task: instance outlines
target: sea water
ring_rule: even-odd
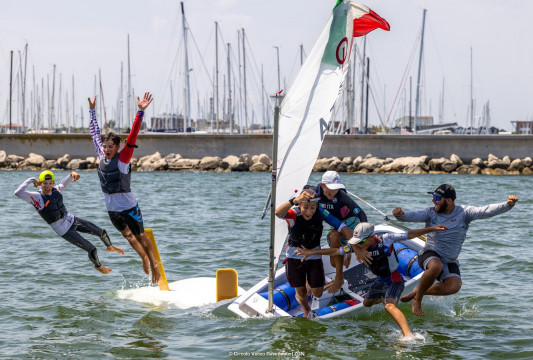
[[[112,225],[105,208],[96,173],[82,171],[80,180],[71,184],[64,192],[64,201],[69,211],[107,229],[113,244],[124,249],[127,255],[108,253],[99,239],[88,235],[87,239],[96,244],[101,262],[114,270],[107,276],[94,270],[84,251],[75,247],[56,235],[31,206],[12,195],[18,185],[36,172],[1,171],[0,175],[2,247],[0,258],[0,358],[74,359],[137,358],[190,359],[300,358],[363,359],[472,359],[533,358],[533,312],[530,301],[533,296],[533,274],[531,177],[520,176],[446,175],[378,175],[342,174],[341,178],[349,190],[388,214],[397,206],[409,211],[431,206],[431,196],[425,193],[444,183],[451,183],[457,190],[457,204],[482,205],[505,201],[508,194],[515,194],[521,199],[511,212],[489,219],[472,222],[460,258],[463,287],[458,294],[446,297],[424,297],[424,317],[417,317],[410,312],[410,304],[399,304],[417,338],[407,342],[381,305],[336,319],[314,321],[303,319],[241,319],[226,309],[230,301],[187,309],[151,304],[119,298],[119,291],[149,286],[149,279],[142,271],[140,258]],[[248,289],[266,276],[268,271],[269,219],[261,220],[261,213],[270,188],[270,173],[175,173],[135,173],[132,177],[132,188],[139,201],[146,227],[152,227],[169,282],[196,277],[214,277],[217,268],[235,268],[239,274],[239,286]],[[383,223],[383,217],[360,202],[372,223]],[[57,183],[69,173],[59,170],[56,175]],[[318,184],[321,174],[312,174],[310,183]]]

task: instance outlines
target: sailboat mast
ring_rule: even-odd
[[[364,96],[365,74],[365,69],[366,47],[366,37],[364,38],[363,47],[363,54],[361,64],[361,87],[360,108],[360,132],[361,130],[363,134],[367,130],[363,130],[364,122],[363,123],[364,115],[364,111],[363,113],[364,105]]]
[[[9,129],[11,133],[12,127],[12,81],[13,57],[13,51],[11,51],[10,54],[11,59],[10,62],[10,84],[9,89],[10,87],[9,106]]]
[[[272,175],[270,213],[270,245],[269,250],[270,260],[268,280],[268,303],[267,312],[273,313],[273,294],[274,288],[275,268],[274,264],[275,256],[274,250],[275,244],[275,222],[276,192],[278,164],[278,134],[279,126],[280,104],[282,97],[277,94],[271,98],[275,99],[276,103],[274,111],[273,147],[272,150]]]
[[[219,57],[218,50],[218,22],[215,22],[215,63],[216,61],[215,70],[215,93],[216,97],[215,102],[216,102],[215,106],[216,112],[214,118],[216,122],[216,131],[218,134],[219,130],[218,122],[219,114],[219,67],[218,60],[219,62],[218,55]]]
[[[25,127],[26,111],[26,83],[27,75],[26,77],[27,69],[27,57],[28,45],[26,42],[25,46],[24,55],[25,60],[24,61],[24,74],[23,78],[22,95],[22,129],[26,128]]]
[[[229,125],[230,133],[231,134],[233,134],[233,129],[232,108],[232,102],[231,81],[231,66],[230,59],[231,47],[230,43],[227,43],[227,60],[228,82],[228,97],[227,110],[228,114],[227,117]]]
[[[248,129],[248,118],[247,99],[247,93],[246,72],[246,62],[245,41],[245,31],[243,27],[242,29],[242,38],[243,60],[243,75],[244,95],[244,99],[245,125]],[[253,133],[253,120],[250,127],[251,133]]]
[[[420,95],[421,67],[423,51],[424,30],[425,28],[425,19],[427,10],[425,8],[423,11],[423,17],[421,37],[420,50],[419,57],[418,72],[417,85],[415,105],[415,112],[414,127],[413,131],[416,135],[416,130],[419,112],[420,105],[419,100],[420,102]]]
[[[470,133],[473,134],[473,129],[474,109],[473,90],[473,50],[471,46],[471,71],[470,92],[470,98],[471,102],[470,109],[470,122],[471,126]]]
[[[130,56],[130,48],[129,35],[128,33],[127,40],[127,45],[128,65],[128,77],[127,79],[128,83],[127,104],[127,117],[129,118],[131,115],[132,92],[131,87],[131,77]]]
[[[186,89],[186,108],[187,126],[190,130],[191,126],[191,118],[190,111],[191,107],[190,102],[190,74],[188,60],[187,36],[187,32],[186,21],[184,11],[184,5],[181,1],[182,20],[183,26],[183,31],[185,62]]]

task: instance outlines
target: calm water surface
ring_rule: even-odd
[[[390,359],[533,359],[533,312],[530,301],[533,296],[532,204],[531,195],[533,177],[508,177],[453,175],[341,175],[347,188],[388,214],[396,205],[411,211],[431,205],[428,191],[445,182],[455,185],[458,195],[457,204],[482,205],[504,201],[508,194],[516,194],[521,200],[514,209],[504,215],[472,223],[460,259],[464,286],[458,294],[446,298],[426,297],[424,302],[426,317],[418,318],[410,313],[410,304],[400,304],[414,332],[424,335],[424,340],[411,343],[401,343],[399,330],[380,306],[346,317],[320,321],[298,319],[242,320],[227,310],[227,303],[185,310],[165,308],[119,299],[117,290],[149,285],[149,280],[142,272],[140,259],[109,221],[95,172],[81,172],[81,178],[64,192],[65,203],[72,213],[107,228],[113,242],[127,251],[125,256],[105,252],[99,239],[86,237],[97,246],[102,263],[113,268],[111,275],[104,276],[93,269],[85,252],[60,239],[29,205],[16,198],[12,193],[23,180],[37,173],[4,171],[0,174],[2,247],[0,270],[2,302],[0,309],[0,357],[12,359],[102,359],[106,358],[219,359],[273,358]],[[259,218],[271,183],[269,173],[134,173],[132,186],[142,209],[146,227],[153,228],[169,282],[199,276],[214,277],[217,268],[231,267],[238,271],[240,284],[246,290],[266,276],[268,269],[269,222]],[[373,223],[381,223],[383,217],[361,204]],[[313,174],[311,183],[318,183],[321,174]],[[57,179],[62,179],[68,172],[56,172]]]

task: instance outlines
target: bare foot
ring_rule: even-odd
[[[418,316],[424,316],[424,312],[423,312],[421,307],[421,303],[420,301],[415,299],[412,304],[412,310],[413,314],[417,315]]]
[[[401,297],[400,300],[400,301],[405,302],[410,302],[416,295],[417,289],[415,286],[415,289],[410,293],[406,295]]]
[[[161,276],[159,271],[157,261],[154,266],[153,268],[152,266],[152,283],[158,283],[159,279],[160,281]]]
[[[344,265],[346,269],[348,268],[351,262],[351,254],[347,254],[349,255],[344,255]]]
[[[120,248],[112,245],[107,247],[106,246],[106,251],[110,252],[114,252],[123,255],[125,254],[123,250]]]
[[[94,266],[96,267],[94,268],[103,274],[107,274],[111,272],[113,270],[110,268],[106,267],[102,265],[98,267]]]
[[[147,256],[143,256],[145,257],[142,257],[143,265],[143,271],[147,274],[151,273],[150,272],[150,265],[149,258]]]
[[[339,291],[339,290],[342,286],[344,282],[341,280],[335,279],[335,280],[331,286],[329,287],[328,292],[329,293],[333,294]]]

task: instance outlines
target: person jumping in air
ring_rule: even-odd
[[[130,187],[131,177],[131,160],[135,145],[137,136],[140,129],[145,110],[153,100],[152,95],[146,92],[142,100],[137,97],[138,111],[130,133],[122,150],[119,150],[121,140],[118,134],[110,132],[101,136],[95,113],[95,105],[96,97],[89,98],[90,116],[90,129],[93,142],[99,159],[98,174],[106,205],[111,221],[117,230],[121,232],[141,258],[143,262],[143,269],[146,274],[150,274],[150,267],[152,272],[152,282],[157,283],[161,277],[157,263],[155,259],[151,243],[144,231],[143,218],[137,200]]]
[[[66,208],[63,202],[62,191],[69,185],[71,181],[76,181],[81,177],[78,173],[73,171],[55,188],[55,175],[50,171],[43,171],[40,175],[38,179],[31,177],[22,183],[15,191],[15,195],[35,207],[39,214],[52,228],[57,234],[69,242],[87,251],[89,258],[99,272],[106,274],[110,273],[113,269],[103,266],[100,262],[97,253],[96,247],[90,242],[81,236],[79,232],[86,233],[100,237],[106,247],[106,251],[118,253],[124,255],[123,249],[112,245],[106,230],[86,220],[73,216]],[[41,186],[40,192],[29,192],[25,190],[31,183],[36,187]]]

